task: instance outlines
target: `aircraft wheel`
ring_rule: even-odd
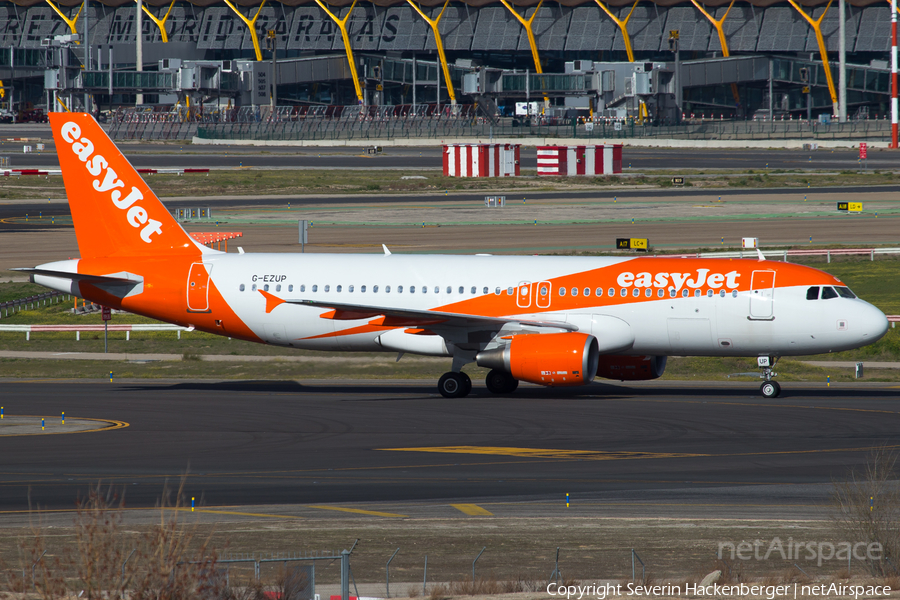
[[[460,373],[448,372],[441,376],[438,383],[438,390],[441,395],[446,398],[459,398],[465,396],[468,392],[471,383],[467,387],[466,382],[467,377]]]
[[[495,394],[504,394],[513,392],[518,386],[518,380],[504,370],[494,369],[489,372],[486,378],[486,385],[489,391]]]
[[[760,388],[760,392],[764,397],[769,398],[774,398],[779,396],[781,390],[780,386],[777,382],[771,381],[767,381],[762,384]]]
[[[463,372],[459,372],[458,376],[459,375],[462,379],[464,383],[464,393],[461,395],[465,396],[469,395],[472,389],[472,383],[471,379],[467,374]]]

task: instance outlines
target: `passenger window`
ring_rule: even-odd
[[[720,290],[719,295],[722,298],[724,298],[726,294],[725,291],[726,290]]]
[[[342,287],[341,285],[337,285],[336,288],[336,292],[340,293],[342,291]]]
[[[374,285],[373,288],[373,293],[378,293],[379,289],[379,287],[378,285]]]
[[[239,289],[241,292],[245,291],[245,284],[240,284]]]
[[[409,290],[411,294],[414,294],[416,289],[415,286],[410,286]]]
[[[738,296],[738,292],[737,290],[733,290],[731,294],[733,298],[737,298]]]
[[[712,298],[713,296],[713,291],[714,290],[711,289],[707,290],[707,296],[708,298]]]
[[[288,287],[288,291],[291,292],[293,292],[293,284],[290,284]],[[305,291],[305,286],[303,285],[300,286],[300,292]]]
[[[590,289],[588,288],[584,288],[583,293],[584,296],[590,296]]]
[[[645,297],[649,298],[652,297],[652,289],[648,288],[645,291]]]
[[[628,292],[626,288],[622,288],[620,291],[620,296],[623,297],[627,297],[627,294]]]
[[[819,286],[814,286],[807,289],[806,300],[817,300],[819,295]]]
[[[689,295],[689,290],[685,289],[682,292],[682,297],[687,298]]]
[[[434,292],[435,294],[439,294],[440,293],[438,285],[434,287]]]
[[[500,287],[496,287],[495,290],[495,295],[500,295],[501,293],[501,289]]]
[[[446,291],[447,294],[451,294],[452,293],[452,289],[451,286],[447,286]]]
[[[422,286],[421,291],[423,294],[427,293],[427,286]]]
[[[353,293],[354,291],[354,285],[349,285],[348,288],[348,292]]]
[[[476,288],[477,287],[473,286],[470,289],[470,293],[472,294],[476,294]]]
[[[571,294],[573,297],[578,296],[579,291],[578,288],[573,287],[571,290]]]
[[[280,292],[281,290],[281,285],[279,284],[277,285],[276,286],[276,292]]]
[[[403,291],[403,287],[402,285],[397,287],[397,293],[402,293]]]
[[[677,292],[674,288],[670,288],[669,290],[669,294],[671,298],[675,298],[677,294]]]
[[[695,289],[694,296],[697,298],[701,297],[701,290],[697,289],[696,291]]]
[[[548,290],[547,286],[542,286],[540,289],[540,294],[541,296],[545,296],[547,295],[549,290]]]
[[[608,291],[608,295],[611,297],[615,296],[615,289],[613,288],[609,288]]]
[[[484,287],[483,290],[483,294],[487,294],[489,293],[489,289],[488,287]]]
[[[312,292],[317,292],[318,286],[314,284],[312,287]]]
[[[602,297],[603,296],[603,292],[602,288],[597,287],[595,291],[595,295],[598,297]]]
[[[512,287],[508,287],[507,290],[507,295],[511,295],[510,296],[514,294],[514,288]]]
[[[390,293],[391,289],[392,288],[388,285],[389,286],[385,286],[385,293]]]
[[[659,298],[663,298],[665,294],[665,290],[661,289],[659,289],[657,293],[657,295]]]
[[[269,284],[264,284],[264,291],[268,292],[269,290]]]
[[[325,285],[324,288],[324,292],[329,292],[330,290],[330,285]]]
[[[360,292],[363,293],[367,292],[366,291],[366,286],[364,285],[363,284],[360,288]]]
[[[838,296],[837,292],[831,287],[823,287],[822,290],[821,299],[828,299],[837,298]]]
[[[638,288],[634,288],[632,292],[633,297],[639,297],[640,295],[640,289]]]
[[[464,288],[463,286],[459,286],[458,291],[459,294],[464,294]]]
[[[853,299],[857,297],[848,287],[842,287],[836,286],[835,289],[840,296],[844,298]]]
[[[566,294],[566,290],[564,287],[560,287],[559,290],[559,296],[565,296]]]
[[[251,291],[257,291],[257,285],[255,284],[253,284],[251,288]]]

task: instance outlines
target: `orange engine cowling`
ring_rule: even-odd
[[[595,336],[582,333],[569,332],[548,334],[522,334],[513,336],[507,346],[484,351],[477,355],[476,361],[479,366],[507,371],[516,379],[548,386],[576,386],[590,383],[598,371],[599,347]]]
[[[635,356],[613,355],[601,355],[599,361],[597,375],[604,378],[625,381],[649,380],[659,378],[664,373],[667,361],[667,356]]]

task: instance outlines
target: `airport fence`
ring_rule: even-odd
[[[593,140],[637,139],[646,138],[706,140],[806,140],[811,142],[834,140],[886,141],[890,139],[890,121],[883,118],[862,118],[842,123],[787,119],[734,121],[703,114],[691,116],[678,125],[641,124],[633,120],[596,119],[592,121],[575,118],[550,116],[502,117],[493,122],[477,114],[475,105],[423,105],[362,106],[313,106],[243,107],[202,112],[189,112],[176,107],[122,108],[112,115],[107,128],[111,138],[128,140],[189,140],[193,138],[233,141],[357,141],[364,144],[381,140],[469,138],[487,140],[493,138],[573,138]]]

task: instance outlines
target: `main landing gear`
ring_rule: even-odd
[[[472,384],[469,375],[461,372],[447,372],[439,379],[438,390],[444,398],[459,398],[467,396],[471,392]],[[513,392],[517,389],[519,381],[506,371],[495,369],[489,372],[485,381],[488,390],[495,394],[508,394]]]
[[[492,369],[486,377],[486,386],[491,393],[498,394],[508,394],[514,392],[517,388],[519,382],[509,373],[505,371],[497,369]]]
[[[780,385],[771,379],[777,375],[773,369],[777,361],[777,357],[761,356],[758,359],[758,365],[762,370],[761,377],[765,380],[760,387],[760,392],[763,397],[768,398],[774,398],[779,396],[781,391]]]
[[[471,392],[472,384],[470,377],[462,371],[458,372],[448,372],[441,376],[438,383],[438,390],[443,397],[448,398],[459,398],[467,396]]]

